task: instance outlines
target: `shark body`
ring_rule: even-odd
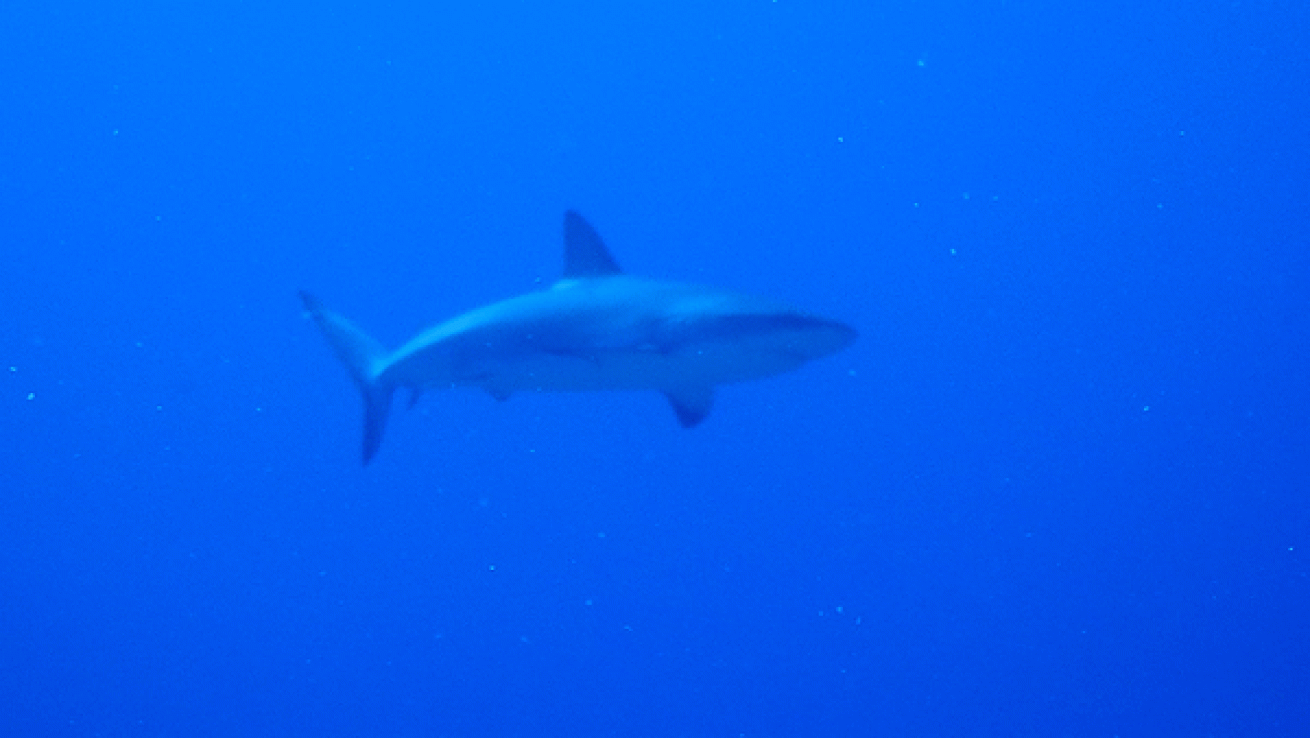
[[[856,331],[839,322],[807,314],[770,300],[706,286],[645,279],[623,274],[594,229],[573,210],[565,214],[565,265],[563,277],[548,290],[528,293],[475,309],[425,330],[395,351],[388,351],[349,320],[329,310],[308,293],[300,293],[305,306],[361,389],[365,403],[363,462],[367,465],[378,450],[395,389],[409,388],[414,401],[423,390],[456,387],[481,388],[501,401],[520,391],[654,390],[665,394],[683,427],[694,427],[709,414],[715,385],[771,376],[797,368],[806,361],[838,352],[855,340]]]

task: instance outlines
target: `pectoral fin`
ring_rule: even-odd
[[[686,387],[675,390],[666,390],[664,393],[676,415],[679,422],[684,428],[692,428],[702,422],[709,413],[713,403],[713,386],[701,386],[699,387]]]

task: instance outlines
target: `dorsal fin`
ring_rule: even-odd
[[[570,210],[565,212],[564,229],[565,259],[563,274],[563,279],[573,279],[608,276],[621,273],[621,269],[612,257],[594,228],[576,211]]]

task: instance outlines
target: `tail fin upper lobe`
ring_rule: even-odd
[[[390,407],[394,385],[378,380],[385,366],[387,352],[381,345],[346,318],[325,308],[320,301],[303,290],[299,294],[305,306],[338,356],[347,367],[360,390],[364,400],[364,419],[363,462],[366,466],[375,454],[380,444]]]

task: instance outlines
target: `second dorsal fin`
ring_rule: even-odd
[[[565,212],[564,229],[564,243],[565,247],[563,279],[573,279],[602,277],[621,273],[621,269],[611,255],[595,229],[576,211],[570,210]]]

